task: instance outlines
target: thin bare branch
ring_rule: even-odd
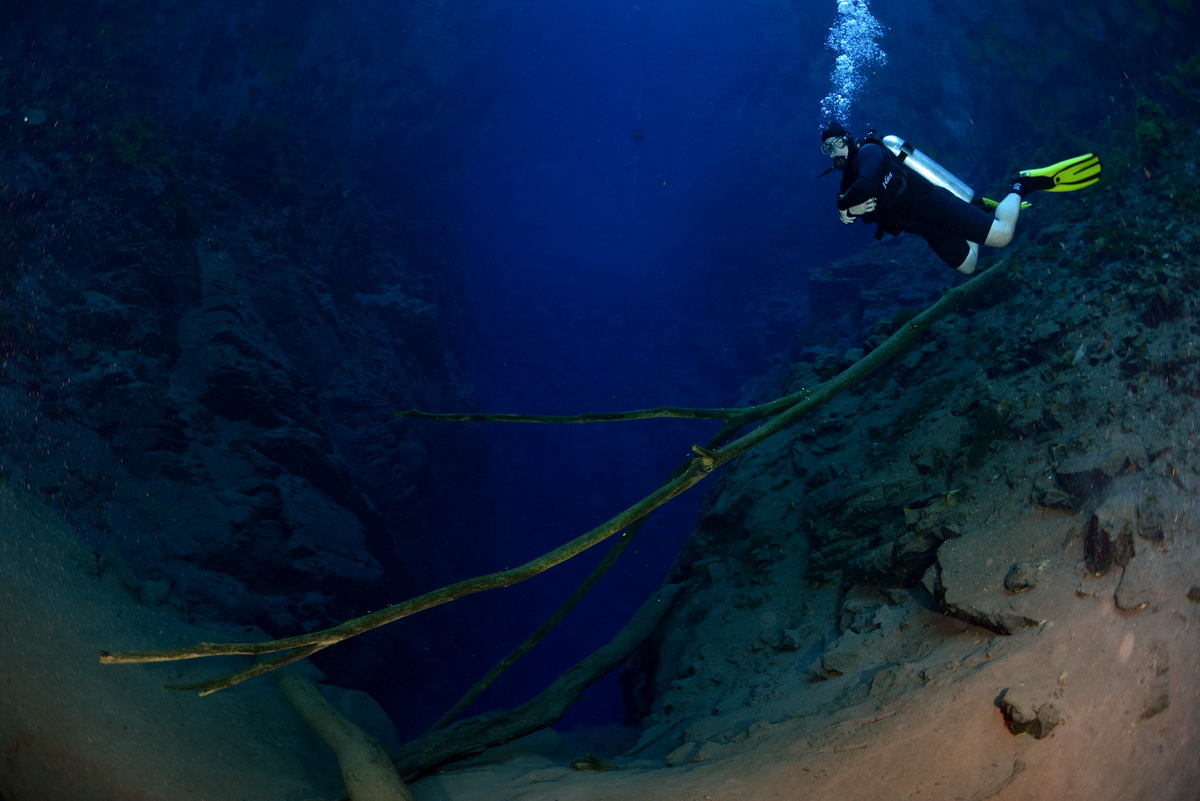
[[[295,650],[297,654],[286,654],[198,685],[205,694],[238,683],[375,628],[465,596],[522,582],[579,554],[623,530],[707,477],[715,470],[791,426],[820,405],[869,376],[906,347],[915,338],[967,300],[982,293],[1005,269],[1003,261],[974,280],[946,292],[941,299],[910,321],[876,349],[827,382],[759,406],[724,410],[683,410],[697,412],[721,412],[711,417],[725,421],[720,433],[705,447],[694,445],[692,450],[698,456],[652,493],[596,528],[545,554],[518,567],[462,581],[314,633],[258,643],[202,643],[193,647],[145,652],[100,653],[104,664],[169,661],[232,654],[255,655]],[[771,418],[739,439],[731,439],[736,431],[749,422]],[[550,422],[550,418],[534,416],[529,421]],[[445,416],[441,419],[467,419],[463,416]],[[495,418],[471,415],[471,419]],[[580,415],[577,423],[592,415]]]
[[[600,422],[615,422],[662,418],[704,419],[727,420],[736,417],[741,409],[712,409],[666,406],[647,409],[606,413],[585,413],[570,415],[548,415],[497,413],[432,413],[414,409],[391,412],[393,417],[425,419],[455,422],[509,422],[551,424],[580,424]]]

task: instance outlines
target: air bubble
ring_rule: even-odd
[[[864,67],[887,64],[887,55],[877,44],[885,30],[870,13],[868,0],[837,0],[838,15],[826,40],[826,46],[836,53],[835,64],[830,76],[831,90],[821,102],[822,121],[839,121],[848,127],[852,104],[865,83]]]

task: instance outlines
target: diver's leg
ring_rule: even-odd
[[[962,274],[967,275],[973,274],[977,266],[979,249],[979,244],[972,242],[967,242],[969,250],[967,255],[962,263],[954,269]]]
[[[1012,240],[1021,209],[1022,199],[1020,194],[1011,191],[997,207],[994,214],[995,219],[991,226],[984,244],[999,248],[1007,246]]]

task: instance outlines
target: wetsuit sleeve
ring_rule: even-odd
[[[888,171],[889,166],[880,147],[876,145],[865,145],[856,154],[855,160],[859,177],[839,196],[837,207],[842,211],[874,197],[878,198],[883,188],[883,180]]]

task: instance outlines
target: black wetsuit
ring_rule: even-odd
[[[842,211],[872,198],[877,200],[876,210],[861,217],[864,221],[879,225],[878,239],[885,233],[895,235],[906,231],[922,236],[945,263],[956,268],[965,261],[969,253],[968,242],[984,243],[994,218],[992,214],[959,198],[946,189],[931,183],[907,167],[881,145],[868,142],[849,155],[843,174],[837,206]]]

